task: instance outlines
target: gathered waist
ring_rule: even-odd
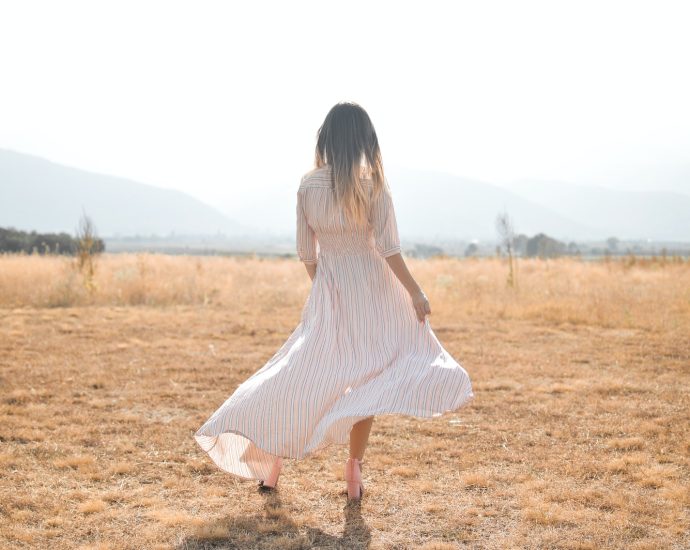
[[[374,255],[379,256],[374,246],[370,247],[354,246],[349,247],[338,245],[340,246],[328,247],[319,247],[318,258],[322,259],[342,257],[353,256],[370,256]]]

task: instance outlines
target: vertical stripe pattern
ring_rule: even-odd
[[[351,228],[335,202],[330,183],[330,166],[310,171],[302,178],[297,193],[296,222],[296,250],[301,262],[316,264],[316,275],[301,313],[300,322],[277,352],[258,370],[241,384],[198,430],[194,436],[199,445],[222,470],[243,478],[266,479],[276,456],[299,459],[331,444],[347,444],[352,425],[365,417],[387,414],[433,417],[458,409],[474,397],[468,373],[443,347],[431,328],[428,317],[422,324],[416,317],[410,296],[387,264],[385,258],[401,251],[396,218],[389,186],[373,201],[368,227]]]

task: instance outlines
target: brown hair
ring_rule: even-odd
[[[315,167],[320,168],[327,164],[331,166],[331,181],[335,194],[336,202],[342,206],[348,220],[355,225],[365,224],[368,219],[371,200],[384,190],[385,182],[381,154],[375,129],[366,111],[355,102],[340,102],[330,110],[318,131],[315,155]],[[371,180],[373,184],[373,196],[362,181]]]

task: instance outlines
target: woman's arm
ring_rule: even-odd
[[[376,249],[380,256],[385,258],[389,266],[411,296],[416,316],[420,322],[425,322],[426,315],[432,313],[426,296],[410,273],[401,254],[401,248],[392,196],[386,182],[382,192],[377,195],[372,205],[372,226]]]
[[[414,279],[409,271],[405,262],[401,254],[397,253],[385,258],[391,269],[406,289],[411,296],[417,317],[420,322],[425,322],[425,314],[431,314],[430,306],[427,298],[421,288]]]

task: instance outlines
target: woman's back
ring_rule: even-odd
[[[327,165],[306,173],[301,180],[297,195],[297,248],[300,259],[308,263],[334,255],[361,254],[371,254],[383,258],[401,252],[398,230],[391,196],[385,189],[375,198],[373,182],[366,179],[362,182],[372,198],[369,225],[354,226],[348,222],[345,212],[337,203],[331,180],[331,167]]]

